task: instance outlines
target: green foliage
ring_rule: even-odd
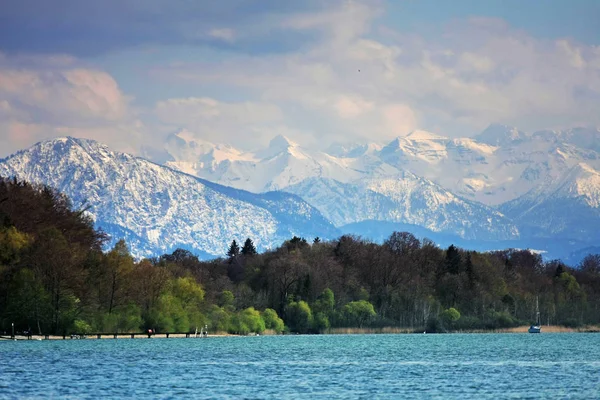
[[[231,316],[227,311],[222,308],[215,305],[209,306],[208,317],[208,324],[210,332],[226,332],[230,330]]]
[[[149,320],[151,329],[157,332],[186,332],[190,331],[190,322],[187,314],[180,299],[168,293],[162,295],[154,308],[150,310]]]
[[[231,291],[227,290],[225,290],[220,293],[219,298],[218,304],[222,307],[228,307],[232,309],[233,310],[234,301],[235,299],[234,295]]]
[[[354,301],[347,304],[343,307],[343,311],[344,317],[348,326],[355,326],[362,327],[372,321],[376,317],[376,313],[372,304],[365,300],[361,300],[357,301]]]
[[[73,327],[71,331],[72,333],[81,334],[89,334],[93,332],[93,330],[91,326],[85,321],[80,319],[78,319],[73,322]]]
[[[321,294],[316,301],[312,307],[315,313],[320,312],[328,315],[332,313],[334,309],[335,305],[335,299],[334,294],[332,290],[327,287]]]
[[[441,313],[441,317],[445,322],[452,323],[459,320],[461,316],[460,312],[456,309],[452,307],[445,310]]]
[[[4,312],[4,316],[18,327],[33,329],[39,333],[42,329],[47,327],[51,321],[52,313],[50,298],[49,293],[45,290],[41,281],[30,269],[25,268],[18,271],[13,277],[8,287],[7,302]]]
[[[106,333],[116,333],[139,332],[143,325],[143,321],[140,308],[136,305],[132,303],[116,309],[111,313],[107,313],[103,314],[99,323],[98,331]]]
[[[93,224],[81,210],[72,209],[69,199],[50,188],[0,178],[0,330],[8,330],[14,321],[17,330],[59,334],[91,328],[95,331],[111,333],[153,329],[159,332],[190,332],[209,324],[209,331],[251,333],[269,329],[281,333],[285,328],[283,319],[291,331],[303,333],[326,331],[330,328],[392,325],[434,332],[469,329],[495,329],[530,323],[535,320],[537,298],[542,321],[570,326],[600,323],[600,255],[589,255],[576,270],[557,260],[544,262],[539,254],[513,249],[484,253],[462,250],[452,246],[444,251],[427,239],[420,241],[408,232],[394,232],[382,246],[348,234],[332,241],[314,241],[311,247],[304,238],[294,237],[275,249],[258,254],[251,240],[247,238],[242,249],[233,240],[226,259],[203,261],[187,250],[177,249],[171,254],[135,262],[125,242],[120,240],[109,252],[102,253],[103,233],[93,230]]]
[[[304,301],[297,302],[292,302],[288,304],[287,309],[287,318],[286,322],[292,332],[303,333],[308,333],[313,324],[313,318],[311,309],[309,305]]]
[[[172,286],[172,294],[182,302],[186,308],[199,308],[204,300],[205,293],[202,287],[191,277],[182,277],[174,280]]]
[[[261,316],[260,312],[251,307],[247,308],[234,315],[230,328],[230,332],[235,333],[241,334],[258,333],[263,333],[266,328],[265,326],[265,322]]]
[[[493,315],[494,327],[501,328],[506,328],[511,327],[516,325],[516,322],[510,314],[506,312],[495,312]]]
[[[277,333],[283,332],[285,328],[284,321],[278,316],[276,311],[272,309],[268,308],[261,313],[261,316],[265,324],[265,328],[275,331]]]
[[[329,329],[331,325],[328,317],[326,313],[321,312],[319,312],[315,314],[313,321],[313,330],[317,332],[323,332]]]
[[[203,315],[200,311],[204,297],[204,289],[190,277],[182,277],[172,280],[170,289],[161,295],[158,301],[150,311],[147,320],[147,324],[149,328],[154,329],[158,332],[189,332],[194,330],[205,323],[205,319]]]
[[[0,264],[11,264],[17,262],[21,253],[31,244],[32,238],[28,235],[19,231],[14,227],[4,228],[0,229]]]

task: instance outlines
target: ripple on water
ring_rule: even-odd
[[[186,396],[220,398],[353,398],[401,397],[422,398],[596,398],[600,396],[600,336],[592,334],[472,335],[374,335],[300,336],[193,339],[41,341],[4,342],[0,346],[0,398],[42,397],[64,398],[133,397],[169,398]]]

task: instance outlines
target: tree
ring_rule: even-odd
[[[284,243],[285,246],[288,250],[290,252],[303,249],[308,247],[309,246],[305,238],[297,237],[299,236],[295,236],[289,240]]]
[[[317,332],[323,332],[330,328],[331,325],[328,316],[322,312],[317,312],[319,313],[316,313],[313,319],[313,330]]]
[[[384,243],[393,253],[400,255],[405,255],[410,254],[419,249],[421,244],[419,240],[412,234],[408,232],[398,232],[394,231],[391,235]]]
[[[254,245],[252,240],[249,238],[247,238],[241,250],[241,254],[248,257],[253,256],[257,254],[257,251]]]
[[[473,290],[475,283],[475,274],[472,259],[471,252],[467,252],[465,263],[465,269],[469,283],[469,287]]]
[[[313,318],[311,309],[309,305],[304,301],[297,302],[292,302],[288,304],[287,309],[287,324],[293,332],[302,333],[307,333],[310,329],[313,323]]]
[[[25,268],[18,271],[11,281],[8,291],[8,301],[5,312],[7,317],[19,327],[29,330],[36,329],[37,333],[42,335],[42,327],[51,321],[52,310],[50,306],[50,297],[44,288],[41,282],[30,269]]]
[[[28,235],[19,231],[13,226],[8,228],[0,229],[0,265],[5,264],[13,264],[19,261],[21,253],[33,242],[32,238]]]
[[[453,274],[457,274],[461,272],[462,266],[462,259],[459,251],[454,245],[450,245],[446,251],[446,255],[445,264],[447,272]]]
[[[231,320],[231,314],[222,308],[215,305],[209,306],[208,317],[208,321],[209,329],[214,332],[227,332],[230,330]]]
[[[372,320],[377,315],[372,304],[365,300],[360,300],[351,302],[345,305],[343,309],[343,313],[347,322],[348,326],[358,327],[361,328]]]
[[[224,290],[220,293],[219,297],[218,302],[219,300],[219,306],[224,308],[233,310],[234,308],[234,302],[235,298],[233,293],[228,290]]]
[[[442,312],[441,316],[444,321],[448,323],[452,323],[457,321],[461,318],[460,312],[456,309],[452,307],[447,309]]]
[[[600,274],[600,254],[589,254],[581,261],[580,266],[580,270],[594,274]]]
[[[266,328],[265,323],[261,316],[260,312],[256,310],[252,307],[249,307],[239,312],[234,318],[234,322],[232,328],[235,332],[240,334],[257,333],[263,333]]]
[[[313,306],[314,312],[321,312],[326,315],[330,315],[333,311],[335,306],[335,299],[334,294],[332,290],[327,287],[319,296],[317,300]]]
[[[114,307],[123,304],[126,299],[126,284],[131,281],[130,276],[133,271],[133,258],[129,255],[129,251],[124,240],[120,239],[116,244],[114,248],[107,254],[106,269],[105,271],[106,275],[102,280],[108,284],[106,296],[108,299],[108,314],[112,313]]]
[[[600,274],[600,254],[588,254],[581,262],[579,267],[583,271],[588,272],[594,274]]]
[[[227,253],[227,257],[228,256],[230,260],[235,259],[239,256],[240,252],[240,250],[239,246],[236,241],[237,240],[233,240],[231,244]]]
[[[85,255],[84,250],[75,245],[70,246],[64,235],[57,228],[49,228],[41,233],[29,257],[35,275],[41,277],[45,289],[50,295],[50,300],[52,307],[51,329],[52,333],[65,333],[68,328],[72,326],[73,319],[82,309],[81,296],[86,294],[85,279],[86,272],[83,268],[82,262]]]
[[[265,324],[265,329],[270,329],[276,332],[276,333],[280,333],[284,331],[285,327],[284,322],[277,314],[275,310],[267,308],[261,314]]]

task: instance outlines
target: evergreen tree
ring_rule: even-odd
[[[469,287],[472,289],[474,287],[475,283],[475,274],[471,257],[471,252],[467,252],[465,263],[465,268],[467,275],[469,283]]]
[[[317,244],[321,242],[321,240],[318,236],[314,238],[313,243],[313,244]]]
[[[241,254],[245,256],[252,256],[257,254],[257,251],[254,245],[252,240],[249,238],[247,238],[241,250]]]
[[[238,257],[240,253],[240,249],[238,244],[237,244],[236,240],[233,240],[227,253],[227,256],[231,259],[236,258]]]
[[[454,245],[450,245],[446,252],[446,259],[445,261],[446,271],[452,274],[457,274],[461,272],[462,262],[461,254],[458,249]]]
[[[554,263],[557,264],[556,269],[555,267],[555,272],[554,276],[557,278],[561,276],[562,274],[566,272],[565,265],[564,267],[563,263],[558,260],[554,260]]]

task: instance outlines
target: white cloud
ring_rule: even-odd
[[[324,13],[295,15],[281,22],[291,30],[317,30],[323,34],[320,42],[296,52],[258,58],[241,55],[212,62],[184,64],[174,68],[165,68],[158,73],[193,83],[222,85],[224,91],[249,90],[255,94],[255,100],[278,103],[287,120],[292,115],[304,115],[304,127],[323,138],[332,140],[347,136],[386,140],[413,127],[435,130],[450,136],[473,135],[494,121],[513,124],[527,130],[565,127],[583,123],[593,125],[600,124],[600,115],[596,111],[600,106],[600,50],[566,40],[553,41],[537,39],[520,30],[513,29],[504,20],[491,18],[473,18],[450,25],[444,35],[433,40],[398,33],[388,27],[373,29],[381,10],[380,6],[369,7],[368,3],[349,2],[341,8]]]
[[[211,98],[191,98],[175,98],[158,102],[154,111],[160,122],[164,124],[168,130],[184,128],[193,132],[201,138],[219,143],[224,142],[230,142],[234,144],[250,145],[256,140],[255,133],[264,131],[268,128],[281,123],[283,116],[279,108],[275,105],[263,102],[221,102]]]
[[[226,41],[227,42],[233,42],[235,39],[236,35],[234,30],[229,28],[214,28],[216,29],[211,29],[209,32],[209,36]]]
[[[10,57],[1,54],[0,61],[0,145],[3,156],[39,141],[62,135],[69,135],[95,139],[113,144],[116,148],[132,150],[138,147],[141,124],[136,118],[129,105],[130,99],[123,94],[115,80],[105,72],[77,65],[76,61],[69,57],[58,56],[40,57]]]
[[[99,69],[83,65],[70,56],[21,56],[18,63],[0,53],[0,112],[6,133],[11,137],[36,139],[62,131],[109,141],[132,137],[124,132],[146,132],[139,119],[152,124],[153,136],[158,138],[175,129],[184,127],[209,140],[249,145],[283,132],[299,143],[317,143],[326,147],[331,141],[350,139],[385,141],[418,128],[453,136],[472,135],[494,122],[511,124],[525,130],[567,127],[580,124],[600,126],[600,48],[576,43],[569,39],[543,40],[511,27],[501,19],[476,17],[455,22],[447,26],[443,35],[431,38],[402,33],[380,23],[378,17],[386,11],[379,0],[329,2],[329,8],[318,11],[263,15],[260,24],[231,25],[230,21],[200,25],[193,22],[182,27],[190,38],[226,42],[222,47],[204,48],[200,56],[177,59],[170,52],[161,66],[153,67],[151,79],[161,79],[169,84],[169,97],[157,102],[142,115],[132,108],[133,100],[125,95],[113,77]],[[267,40],[272,32],[282,37],[273,42]],[[274,42],[281,47],[280,51],[267,51]],[[243,51],[233,50],[239,43],[246,43]],[[243,42],[249,31],[254,40]]]

